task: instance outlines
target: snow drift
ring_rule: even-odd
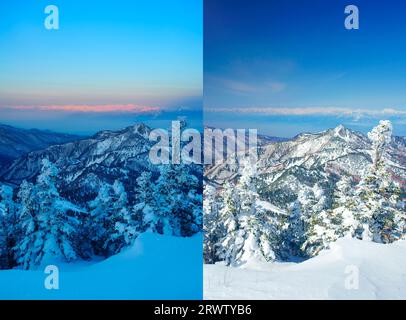
[[[84,263],[58,264],[59,270],[59,290],[45,290],[44,282],[47,275],[43,272],[44,266],[35,271],[26,271],[18,269],[0,271],[0,299],[202,299],[202,253],[201,249],[202,238],[201,233],[189,238],[166,236],[149,233],[144,233],[139,236],[132,247],[125,249],[120,253],[100,262]]]
[[[302,263],[264,263],[252,261],[239,268],[227,267],[220,263],[204,266],[204,299],[211,299],[406,299],[406,240],[402,240],[389,244],[383,244],[349,238],[343,238],[332,244],[330,249],[321,251],[319,255]],[[345,283],[352,282],[358,273],[358,289]]]

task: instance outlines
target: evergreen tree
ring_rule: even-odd
[[[22,236],[16,247],[16,255],[18,263],[22,265],[25,269],[33,268],[41,264],[44,260],[51,259],[60,259],[68,262],[77,258],[73,243],[78,222],[72,213],[79,210],[74,205],[64,200],[60,197],[55,185],[58,172],[57,168],[47,159],[43,159],[41,172],[37,179],[35,187],[25,182],[20,188],[19,197],[21,201],[21,206],[19,212],[20,227]]]
[[[220,210],[220,219],[221,223],[224,227],[224,234],[219,244],[218,255],[220,259],[225,261],[229,265],[234,263],[237,259],[237,254],[241,251],[243,243],[241,236],[244,231],[240,229],[238,217],[240,210],[240,205],[238,195],[235,191],[235,189],[230,182],[226,182],[223,187],[222,194],[223,204]]]
[[[391,140],[392,128],[390,121],[380,121],[379,125],[372,130],[368,135],[372,142],[373,147],[372,152],[372,158],[373,162],[367,173],[360,182],[356,192],[358,205],[358,210],[361,215],[362,227],[359,233],[362,233],[362,238],[385,243],[392,242],[401,238],[405,235],[405,228],[406,214],[402,208],[400,199],[401,193],[401,188],[392,178],[386,163],[387,163],[386,157],[387,147]]]
[[[205,184],[203,194],[204,202],[203,200],[204,232],[204,236],[203,251],[204,259],[205,263],[215,263],[218,259],[217,255],[218,243],[224,232],[222,224],[220,220],[219,208],[219,204],[217,202],[216,192],[216,188],[208,184]]]
[[[15,244],[15,238],[16,234],[13,232],[13,228],[16,222],[16,206],[13,200],[13,189],[5,185],[1,185],[0,188],[0,269],[7,269],[13,267],[15,262],[13,258],[13,248]]]
[[[131,244],[137,233],[130,213],[127,208],[128,204],[127,194],[121,182],[115,181],[113,186],[107,183],[103,183],[95,199],[89,203],[90,213],[89,227],[90,235],[95,254],[99,255],[103,255],[107,257],[117,253],[126,245]]]
[[[361,215],[356,211],[357,205],[353,182],[351,177],[344,175],[336,184],[333,196],[332,209],[328,210],[330,223],[335,229],[337,237],[342,237],[348,234],[355,236],[360,227]]]
[[[88,223],[87,221],[90,238],[95,255],[100,255],[109,256],[109,252],[106,250],[105,245],[109,238],[109,230],[111,230],[111,224],[109,215],[111,208],[112,204],[111,189],[111,185],[104,182],[99,189],[98,194],[95,199],[89,202],[89,207],[90,213]]]
[[[111,242],[115,244],[115,251],[118,252],[123,246],[127,246],[133,243],[133,241],[139,233],[139,222],[134,219],[131,213],[128,209],[128,197],[123,185],[120,181],[116,180],[113,186],[114,195],[113,212],[114,212],[113,221],[115,221],[114,229],[112,236]]]
[[[237,258],[242,262],[246,262],[253,258],[260,260],[271,261],[275,259],[275,255],[272,248],[275,235],[275,221],[271,216],[269,212],[259,205],[259,196],[257,190],[258,178],[255,166],[245,162],[238,185],[239,197],[241,205],[241,210],[239,214],[239,221],[240,227],[245,231],[244,238],[244,245],[241,253]]]
[[[138,222],[139,227],[142,232],[147,231],[157,232],[156,227],[158,224],[158,216],[154,214],[158,211],[156,200],[155,186],[152,180],[152,173],[144,171],[137,179],[136,198],[136,202],[132,209],[134,220]]]
[[[155,224],[152,228],[159,233],[180,236],[191,236],[202,229],[202,215],[201,211],[202,201],[202,197],[199,192],[200,184],[199,180],[190,170],[190,166],[183,164],[174,165],[170,164],[160,166],[160,175],[155,186],[155,202],[158,209],[154,213],[154,218]]]
[[[255,167],[245,164],[242,170],[240,180],[234,189],[230,184],[226,184],[224,188],[224,204],[220,214],[220,218],[226,228],[225,233],[220,246],[222,248],[219,255],[230,265],[240,265],[252,259],[271,261],[275,259],[274,247],[278,238],[278,219],[271,212],[259,204],[259,196],[257,190],[258,179]]]
[[[329,211],[325,209],[325,202],[326,198],[318,192],[314,192],[320,190],[317,186],[311,190],[306,190],[301,198],[304,199],[302,203],[302,214],[301,219],[303,219],[304,231],[303,237],[304,241],[301,246],[301,249],[304,257],[311,257],[316,255],[323,249],[328,247],[329,243],[337,239],[334,228],[331,224],[331,220],[329,218]]]
[[[304,220],[302,214],[301,206],[300,201],[296,200],[288,207],[289,216],[281,221],[281,233],[279,241],[278,250],[278,254],[283,260],[287,260],[293,257],[300,257],[304,255],[301,248],[305,240],[305,227]]]

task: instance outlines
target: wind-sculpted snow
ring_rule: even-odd
[[[62,261],[50,261],[59,267],[59,290],[47,290],[44,286],[44,281],[47,276],[42,267],[37,270],[23,270],[17,269],[0,271],[0,299],[132,299],[202,299],[202,270],[201,249],[202,236],[198,234],[189,238],[184,238],[158,235],[151,233],[145,233],[138,238],[133,245],[122,252],[103,261],[83,261],[72,264],[67,264]],[[44,261],[44,267],[48,261]]]
[[[225,266],[221,263],[204,266],[204,299],[211,299],[366,299],[406,299],[406,275],[404,269],[406,262],[406,242],[402,240],[388,245],[348,238],[338,240],[329,250],[324,250],[316,257],[301,263],[290,263],[282,262],[270,264],[254,261],[242,268],[234,268]]]

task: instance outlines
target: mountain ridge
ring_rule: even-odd
[[[18,185],[24,180],[34,181],[41,168],[41,160],[46,157],[61,170],[61,189],[68,193],[73,193],[77,190],[81,190],[82,196],[91,197],[95,195],[103,181],[111,183],[118,178],[123,178],[132,186],[136,177],[144,170],[153,172],[157,170],[148,160],[148,151],[152,143],[147,139],[151,128],[143,124],[136,124],[117,131],[103,130],[90,137],[57,145],[53,145],[41,150],[32,151],[16,159],[6,168],[0,172],[0,178],[7,183]]]
[[[371,149],[371,143],[367,136],[362,133],[349,129],[340,124],[339,126],[315,133],[302,133],[287,141],[273,142],[258,146],[258,170],[263,173],[266,172],[266,167],[277,170],[279,168],[287,169],[296,166],[303,166],[307,169],[313,167],[327,164],[347,157],[349,161],[354,155],[360,157],[361,165],[371,161],[370,153]],[[206,170],[206,178],[221,184],[227,180],[227,177],[234,178],[238,170],[238,164],[233,166],[227,162],[223,162]],[[395,163],[406,164],[406,158],[405,154],[406,146],[404,137],[394,136],[390,145],[391,159]],[[222,169],[231,166],[231,171]],[[404,164],[400,167],[406,167]],[[361,158],[365,158],[363,162]],[[218,178],[221,176],[226,178]]]
[[[0,124],[0,170],[19,157],[32,151],[43,149],[51,145],[59,144],[81,139],[81,136],[63,133],[53,132],[48,130],[32,129],[23,129],[4,124]]]

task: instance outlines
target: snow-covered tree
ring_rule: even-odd
[[[342,237],[346,235],[356,236],[360,226],[361,220],[361,216],[357,210],[357,205],[353,181],[351,177],[344,174],[336,184],[333,196],[332,206],[331,210],[328,210],[331,223],[335,230],[337,237]]]
[[[390,121],[380,121],[379,125],[372,130],[368,135],[372,142],[372,155],[373,163],[359,184],[356,192],[358,205],[357,209],[361,216],[362,224],[361,231],[363,239],[372,239],[373,241],[387,243],[400,239],[405,234],[406,214],[402,208],[400,202],[401,189],[398,183],[394,181],[387,165],[387,159],[386,155],[388,146],[391,140],[392,128]]]
[[[223,236],[218,247],[218,255],[220,259],[225,261],[228,265],[233,263],[237,260],[237,256],[242,249],[243,241],[236,241],[236,239],[242,240],[241,235],[244,231],[240,230],[239,222],[240,202],[234,186],[230,182],[226,182],[223,187],[221,198],[223,199],[223,203],[219,213],[220,217],[219,223],[224,227],[224,232]]]
[[[251,260],[252,259],[271,261],[275,259],[275,255],[271,247],[274,234],[274,228],[272,225],[275,221],[271,220],[268,212],[263,207],[259,205],[259,196],[257,190],[258,178],[255,165],[250,165],[249,163],[245,163],[241,173],[238,188],[241,206],[241,210],[239,214],[239,220],[240,228],[245,230],[243,251],[238,259],[242,262]]]
[[[336,232],[331,220],[331,211],[326,209],[325,204],[326,198],[317,184],[311,189],[302,191],[301,197],[302,212],[301,219],[303,219],[304,231],[303,237],[304,241],[302,244],[301,249],[304,256],[309,257],[315,256],[323,249],[328,247],[329,243],[336,240],[337,238]]]
[[[277,250],[279,255],[283,260],[287,260],[293,257],[301,257],[303,254],[301,247],[305,240],[305,226],[300,201],[296,200],[288,206],[288,210],[289,216],[281,221],[280,236]]]
[[[351,178],[344,175],[335,185],[334,191],[332,195],[331,204],[326,203],[328,198],[321,192],[321,188],[316,184],[312,189],[300,190],[299,195],[300,202],[298,200],[291,206],[291,215],[288,221],[288,225],[285,232],[290,240],[290,245],[293,255],[303,256],[308,258],[316,255],[323,249],[328,248],[330,244],[339,238],[349,234],[355,234],[360,222],[357,217],[355,196]]]
[[[13,200],[13,189],[5,185],[0,185],[0,269],[5,269],[10,268],[14,266],[13,252],[13,248],[15,244],[15,235],[13,228],[16,222],[16,206]]]
[[[35,230],[38,230],[38,223],[37,214],[39,206],[38,199],[35,194],[35,189],[32,183],[30,183],[25,180],[21,183],[17,196],[18,209],[17,213],[18,223],[14,226],[14,230],[16,233],[16,247],[12,249],[15,251],[15,258],[20,265],[23,261],[25,252],[30,244],[29,241],[24,240],[26,236],[32,236]],[[26,267],[29,268],[29,262]]]
[[[58,259],[69,262],[77,258],[73,243],[75,239],[75,235],[78,224],[78,222],[73,213],[80,210],[77,207],[61,198],[55,185],[58,174],[57,168],[47,159],[43,159],[41,172],[37,179],[36,187],[24,182],[20,189],[19,198],[21,202],[21,206],[18,213],[19,217],[21,233],[21,238],[16,247],[16,252],[17,262],[27,269],[40,265],[44,261],[50,259],[54,260]]]
[[[373,168],[376,169],[380,161],[382,160],[386,150],[386,146],[391,142],[392,136],[392,132],[393,130],[391,122],[387,120],[381,120],[378,126],[374,127],[368,134],[369,138],[372,142],[373,151],[372,152]]]
[[[220,212],[220,218],[225,227],[225,234],[221,242],[219,256],[231,265],[239,265],[247,262],[253,259],[258,260],[271,261],[275,259],[275,253],[272,247],[275,245],[277,225],[275,218],[270,211],[260,205],[257,189],[258,179],[256,172],[256,168],[246,163],[241,172],[240,180],[234,188],[229,184],[224,185],[224,193],[223,197],[224,201],[223,207]]]
[[[113,186],[107,183],[103,183],[96,198],[89,202],[90,216],[88,221],[90,237],[95,254],[99,255],[110,256],[119,252],[125,246],[130,244],[137,234],[137,231],[128,208],[128,201],[127,194],[121,182],[115,181]]]
[[[157,181],[154,189],[155,193],[155,201],[157,210],[153,211],[155,224],[153,228],[158,232],[164,234],[168,234],[178,236],[190,236],[201,230],[202,226],[202,196],[199,191],[200,185],[200,181],[190,170],[190,166],[183,164],[174,165],[169,164],[160,166],[160,175]]]
[[[204,260],[207,263],[215,263],[218,259],[217,255],[218,243],[220,239],[224,233],[223,226],[220,220],[219,205],[216,194],[216,188],[209,184],[205,184],[203,194],[203,205],[204,227],[203,226],[204,234],[203,250]]]
[[[118,248],[115,250],[120,250],[122,246],[127,246],[133,243],[133,241],[139,233],[139,222],[135,220],[131,212],[128,208],[128,197],[123,185],[120,181],[116,180],[113,185],[113,190],[115,196],[113,200],[114,201],[113,208],[115,216],[114,215],[115,226],[114,224],[115,229],[112,235],[112,243],[118,243]]]
[[[136,196],[136,201],[132,209],[134,220],[138,222],[139,227],[141,231],[147,231],[157,232],[156,227],[159,223],[158,222],[158,216],[154,214],[158,209],[156,202],[155,186],[153,180],[151,172],[144,171],[137,179]]]

